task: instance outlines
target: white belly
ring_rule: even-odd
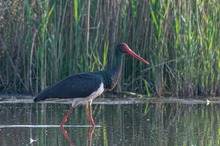
[[[105,84],[101,83],[99,88],[97,88],[99,89],[93,92],[93,93],[86,97],[81,98],[77,98],[73,99],[72,106],[75,106],[79,104],[79,103],[92,101],[92,100],[102,94],[104,90],[104,85]]]

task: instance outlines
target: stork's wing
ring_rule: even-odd
[[[53,85],[52,85],[44,90],[40,93],[37,96],[34,100],[35,102],[49,98],[79,98],[86,97],[90,95],[99,88],[102,82],[102,77],[99,75],[94,74],[90,73],[82,73],[76,75],[70,76]]]

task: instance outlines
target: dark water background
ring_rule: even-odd
[[[96,124],[96,128],[92,129],[88,120],[88,114],[86,105],[80,105],[72,112],[63,129],[59,126],[63,117],[71,106],[68,102],[53,102],[33,103],[32,100],[26,100],[13,102],[5,101],[0,101],[0,146],[27,146],[31,145],[36,146],[69,146],[67,145],[84,146],[90,145],[99,146],[209,146],[220,145],[220,104],[217,102],[212,102],[202,101],[197,102],[192,100],[184,100],[184,102],[177,102],[172,100],[162,101],[159,100],[155,101],[143,100],[136,102],[136,98],[128,101],[125,100],[116,102],[107,100],[100,102],[98,101],[93,103],[93,117]]]

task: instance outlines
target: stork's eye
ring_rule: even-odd
[[[127,53],[126,47],[128,47],[123,43],[121,43],[120,46],[120,52],[123,53]]]

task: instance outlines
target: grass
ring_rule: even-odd
[[[123,71],[121,81],[117,87],[117,91],[125,90],[145,94],[149,96],[155,95],[162,96],[186,96],[190,97],[199,96],[215,96],[220,95],[220,59],[219,38],[220,22],[219,18],[220,12],[220,2],[216,1],[175,1],[169,0],[165,2],[163,1],[111,1],[105,2],[93,0],[89,1],[81,1],[77,0],[71,1],[64,0],[56,1],[49,0],[45,1],[40,0],[36,1],[18,0],[14,1],[1,1],[0,14],[0,93],[37,93],[49,85],[69,75],[86,71],[92,71],[111,68],[114,64],[114,48],[117,43],[121,42],[125,42],[138,54],[150,62],[151,66],[147,66],[127,56],[124,59]]]

